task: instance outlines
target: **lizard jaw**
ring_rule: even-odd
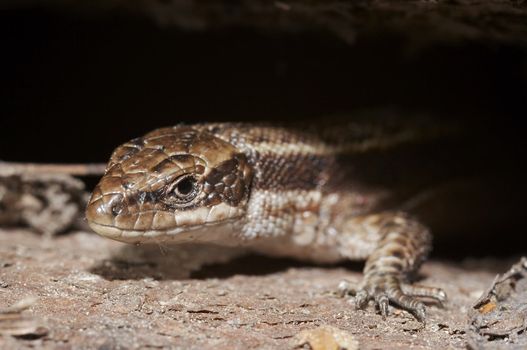
[[[135,244],[168,243],[183,243],[198,242],[202,243],[209,242],[221,242],[222,245],[232,245],[228,243],[234,239],[233,233],[239,229],[236,219],[230,219],[222,222],[208,225],[198,225],[178,227],[168,230],[133,230],[120,228],[109,225],[101,224],[91,221],[88,222],[93,231],[102,236],[108,238],[121,242]]]

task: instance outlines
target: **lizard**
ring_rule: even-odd
[[[445,167],[439,165],[431,154],[445,155],[446,144],[431,146],[443,131],[429,127],[428,122],[358,119],[352,121],[328,122],[323,125],[301,126],[243,123],[220,123],[184,124],[158,129],[118,146],[111,156],[104,175],[94,189],[86,209],[87,222],[96,233],[108,238],[132,244],[198,242],[225,245],[246,245],[259,252],[276,256],[284,256],[324,263],[332,263],[349,260],[365,260],[363,281],[352,291],[343,291],[355,294],[355,306],[362,309],[372,300],[384,318],[388,315],[389,304],[406,310],[424,323],[427,310],[422,298],[429,298],[441,304],[446,301],[446,293],[440,288],[411,284],[411,278],[430,252],[432,238],[429,228],[400,205],[439,180]]]

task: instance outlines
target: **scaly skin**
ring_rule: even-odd
[[[246,244],[261,252],[323,262],[365,259],[364,278],[356,293],[357,306],[362,308],[370,299],[375,302],[384,316],[388,311],[388,304],[392,303],[411,312],[420,320],[425,320],[425,306],[417,297],[429,297],[442,302],[447,297],[441,289],[408,285],[407,278],[425,258],[431,247],[431,237],[427,228],[407,213],[396,210],[397,204],[438,179],[436,174],[423,176],[429,169],[421,154],[425,147],[416,152],[413,144],[433,139],[439,132],[421,127],[367,121],[321,127],[298,128],[244,124],[204,124],[160,129],[118,147],[112,155],[105,174],[93,192],[86,213],[88,222],[95,232],[107,237],[129,243],[191,242],[212,242],[225,245]]]

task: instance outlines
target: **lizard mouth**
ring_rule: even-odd
[[[166,229],[160,230],[151,229],[147,230],[133,230],[121,228],[111,225],[103,224],[92,221],[87,222],[93,231],[102,236],[121,242],[135,244],[142,244],[168,242],[176,243],[193,242],[204,242],[213,241],[221,237],[211,233],[211,225],[222,229],[217,231],[226,231],[230,233],[234,230],[234,225],[236,218],[224,220],[220,222],[177,227],[167,230]]]

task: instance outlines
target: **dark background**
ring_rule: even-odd
[[[0,11],[1,64],[0,68],[1,118],[0,159],[15,161],[78,162],[104,162],[117,144],[161,126],[172,125],[180,121],[243,120],[298,120],[322,118],[333,114],[352,115],[354,111],[373,108],[391,108],[401,113],[421,113],[446,118],[470,120],[476,125],[502,128],[506,140],[510,139],[509,133],[517,133],[527,110],[527,52],[522,46],[465,41],[449,43],[438,42],[417,50],[409,47],[405,37],[388,33],[362,35],[351,45],[324,32],[279,33],[243,28],[228,28],[206,31],[187,31],[172,27],[160,27],[148,19],[129,15],[85,16],[57,11],[27,10]]]
[[[519,174],[525,160],[524,120],[527,115],[527,49],[521,44],[480,40],[433,41],[415,48],[402,33],[380,32],[363,32],[352,44],[323,31],[268,31],[240,26],[194,31],[171,26],[163,27],[144,17],[120,13],[93,16],[45,9],[19,9],[0,11],[0,88],[1,110],[0,159],[11,161],[52,162],[106,162],[112,150],[119,144],[158,127],[193,121],[320,120],[332,115],[351,116],[361,110],[389,109],[401,115],[423,114],[447,121],[455,119],[486,133],[483,158],[493,159],[506,158],[517,182],[525,179]],[[506,251],[521,249],[523,220],[515,214],[504,230],[513,232],[514,243],[492,243],[491,251],[499,246]],[[506,203],[522,215],[523,200],[512,180],[508,190],[517,193],[514,204]],[[461,252],[471,243],[467,241]]]

